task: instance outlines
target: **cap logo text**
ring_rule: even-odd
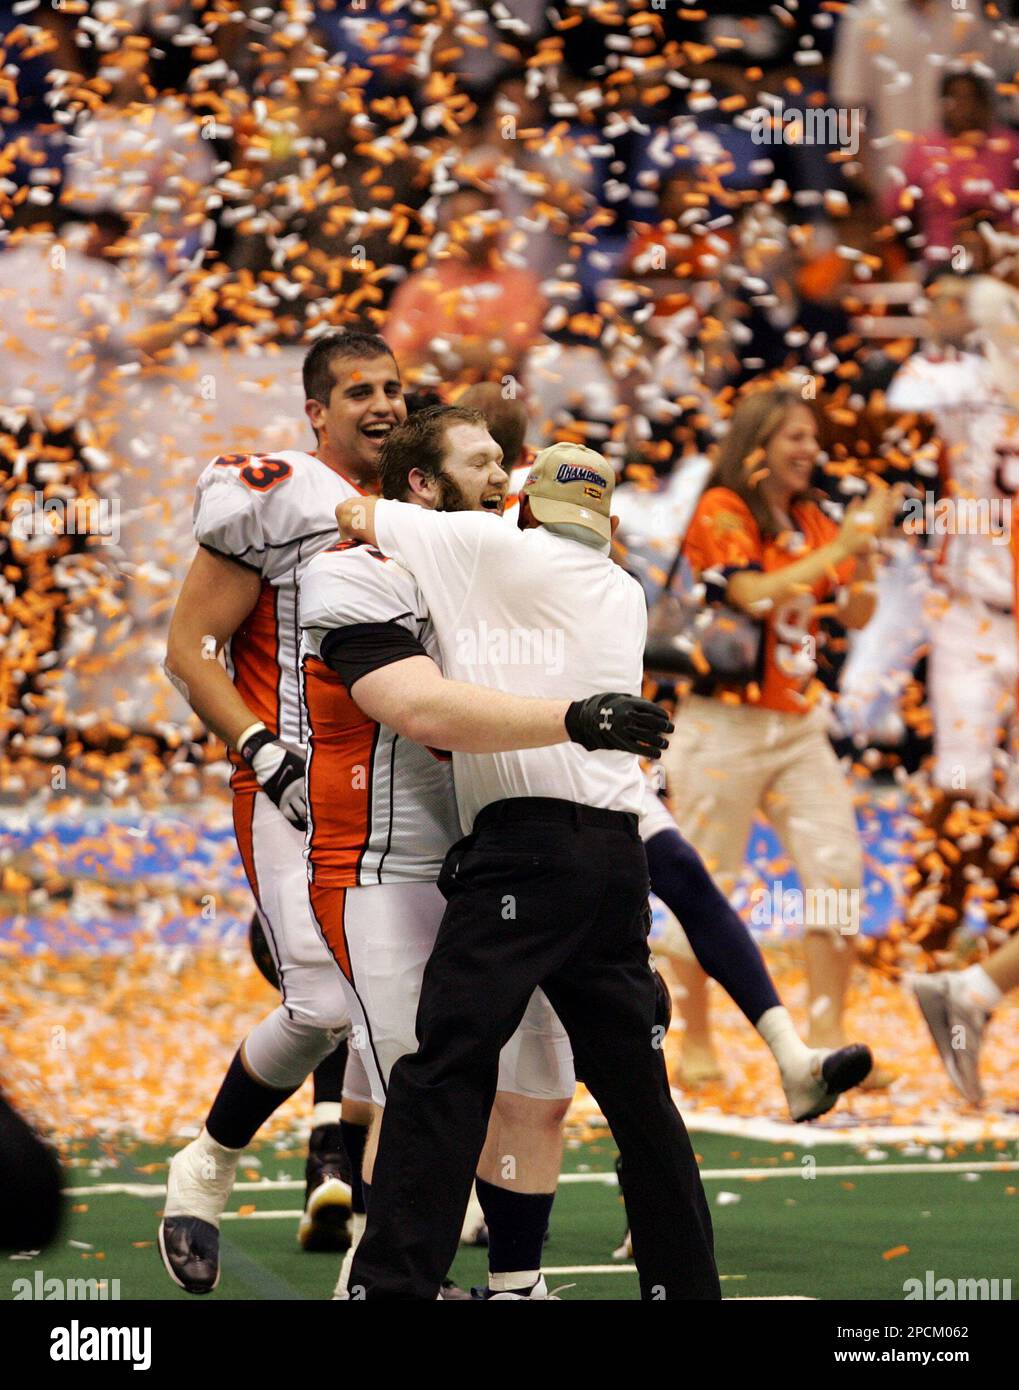
[[[595,484],[603,488],[607,486],[607,480],[590,468],[573,465],[561,464],[557,470],[555,476],[555,481],[566,484],[577,481],[585,483]]]

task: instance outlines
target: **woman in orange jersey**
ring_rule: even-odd
[[[854,954],[846,938],[859,931],[862,859],[850,791],[828,739],[826,713],[814,658],[819,605],[834,602],[838,619],[848,627],[863,627],[874,611],[871,550],[890,525],[900,499],[891,489],[851,502],[840,527],[813,501],[809,485],[819,454],[818,417],[796,388],[771,387],[750,393],[737,406],[719,452],[712,483],[701,498],[684,541],[684,553],[713,603],[723,602],[761,621],[760,653],[754,679],[743,686],[702,678],[676,717],[676,730],[664,759],[674,816],[725,892],[731,893],[741,870],[754,815],[763,812],[776,831],[803,887],[798,895],[776,875],[752,910],[755,924],[777,928],[784,922],[802,925],[810,1006],[810,1046],[841,1047],[843,1003]],[[696,1082],[719,1074],[708,1025],[705,978],[691,958],[682,970],[685,999],[684,1081]]]

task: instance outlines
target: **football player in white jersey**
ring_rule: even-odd
[[[942,447],[943,486],[940,498],[929,494],[906,518],[906,529],[934,535],[934,590],[930,603],[929,701],[934,725],[933,785],[925,832],[918,839],[915,860],[923,873],[909,909],[915,925],[927,923],[926,947],[936,950],[962,919],[968,887],[982,878],[1001,882],[1011,865],[995,845],[1003,825],[1015,825],[1019,814],[1019,729],[1014,698],[1019,670],[1010,539],[1012,499],[1019,485],[1019,409],[973,331],[967,307],[968,280],[943,274],[930,287],[931,341],[900,368],[887,391],[889,409],[930,416]],[[958,856],[940,856],[938,844],[946,839],[962,851]]]
[[[448,754],[435,754],[430,745],[449,750],[492,751],[562,742],[572,719],[562,701],[524,700],[443,680],[434,662],[436,648],[427,612],[411,575],[372,547],[341,544],[317,556],[305,573],[301,599],[304,687],[309,727],[309,893],[314,915],[350,987],[355,1045],[361,1049],[377,1109],[384,1105],[389,1071],[398,1058],[416,1047],[414,1025],[421,980],[445,906],[436,879],[459,829]],[[490,1285],[478,1297],[545,1299],[548,1292],[540,1275],[541,1251],[562,1154],[561,1124],[575,1087],[569,1040],[540,990],[502,1056],[489,1138],[478,1165],[477,1189],[489,1230]],[[441,406],[416,414],[387,440],[379,471],[383,489],[434,510],[502,510],[508,479],[500,464],[501,452],[476,411]],[[616,733],[572,729],[600,747],[618,735],[623,705],[652,710],[642,701],[605,695],[601,703],[616,701]],[[364,1163],[365,1192],[370,1194],[375,1128]],[[348,1256],[338,1289],[344,1291]]]
[[[309,913],[304,856],[306,723],[300,699],[298,607],[301,578],[310,559],[336,540],[335,503],[375,487],[379,452],[387,435],[407,415],[398,369],[386,343],[375,335],[345,329],[318,339],[304,361],[305,412],[317,438],[315,452],[286,451],[270,456],[224,455],[206,467],[198,482],[194,518],[197,552],[176,605],[168,640],[166,673],[205,724],[227,744],[233,764],[233,809],[238,845],[279,981],[283,1002],[246,1036],[231,1064],[200,1135],[171,1160],[159,1245],[164,1264],[174,1281],[192,1293],[209,1292],[219,1280],[219,1221],[232,1189],[239,1157],[263,1123],[336,1048],[350,1026],[341,979]],[[316,1222],[328,1223],[331,1205],[350,1202],[337,1170],[342,1144],[335,1102],[315,1115],[303,1240],[313,1240]],[[355,1151],[365,1132],[369,1095],[348,1068],[344,1120],[362,1122],[347,1129]]]

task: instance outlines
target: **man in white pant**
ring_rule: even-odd
[[[309,727],[309,897],[314,918],[348,985],[356,1046],[365,1062],[375,1107],[383,1112],[393,1064],[416,1048],[415,1019],[425,969],[445,906],[436,882],[446,853],[458,834],[451,765],[436,748],[477,752],[540,746],[566,741],[564,703],[499,695],[441,679],[432,625],[417,586],[405,569],[368,546],[337,545],[316,558],[306,571],[301,601],[303,679]],[[561,1149],[560,1124],[575,1089],[571,1047],[545,996],[537,990],[500,1057],[493,1123],[476,1171],[476,1187],[489,1229],[489,1283],[474,1296],[499,1299],[548,1297],[540,1272],[542,1246],[558,1178]],[[508,479],[481,414],[460,408],[438,407],[417,412],[388,438],[380,462],[381,491],[429,511],[501,511]],[[363,1185],[371,1211],[375,1129],[364,1158]],[[665,717],[640,700],[627,702],[639,714]]]
[[[943,449],[942,496],[927,495],[906,518],[905,529],[933,534],[936,547],[935,586],[928,605],[930,630],[929,701],[934,723],[934,762],[930,802],[915,853],[925,877],[909,912],[916,927],[926,924],[925,946],[936,949],[963,920],[969,884],[982,876],[999,879],[1003,868],[995,854],[994,823],[1013,823],[1019,806],[1019,728],[1016,722],[1017,647],[1010,537],[1012,496],[1019,484],[1019,413],[982,352],[970,349],[965,281],[947,274],[930,287],[933,340],[904,364],[888,388],[888,408],[930,416]],[[958,862],[943,859],[936,846],[941,839],[964,842]]]
[[[219,1283],[219,1221],[232,1189],[240,1155],[266,1120],[336,1048],[350,1026],[343,984],[308,910],[304,856],[305,821],[304,748],[307,732],[299,691],[297,611],[301,578],[309,560],[336,539],[331,506],[374,485],[379,451],[386,436],[406,414],[399,373],[385,341],[373,335],[346,330],[320,338],[304,362],[305,410],[317,440],[315,452],[287,451],[274,456],[227,454],[210,463],[198,481],[193,528],[199,547],[178,599],[168,638],[166,673],[210,730],[226,742],[235,769],[232,784],[236,840],[283,995],[281,1004],[253,1028],[236,1052],[199,1137],[172,1158],[159,1241],[163,1262],[173,1281],[191,1293],[207,1293]],[[328,1223],[331,1208],[349,1209],[349,1193],[339,1174],[340,1117],[331,1112],[327,1125],[315,1120],[305,1214]],[[362,1136],[368,1116],[366,1100],[347,1107],[346,1118]]]

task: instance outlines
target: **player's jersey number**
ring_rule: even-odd
[[[774,661],[779,671],[784,675],[805,684],[816,672],[816,657],[815,642],[810,632],[810,622],[815,602],[813,594],[803,594],[790,599],[778,609],[772,622],[775,636]]]
[[[237,467],[241,478],[248,487],[261,492],[267,491],[290,476],[293,471],[292,466],[284,460],[263,456],[251,456],[240,454],[231,454],[215,459],[215,466]]]

